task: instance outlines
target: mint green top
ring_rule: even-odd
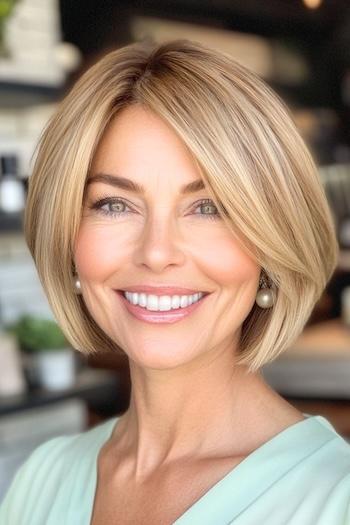
[[[350,525],[350,446],[336,431],[329,421],[322,416],[304,414],[307,418],[290,426],[251,453],[210,489],[175,521],[175,525],[255,525],[259,523],[274,525]],[[36,448],[17,472],[0,508],[0,525],[90,525],[97,479],[97,457],[100,449],[111,435],[118,418],[113,418],[87,431],[78,434],[53,438]]]

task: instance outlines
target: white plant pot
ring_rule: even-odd
[[[40,351],[36,356],[37,366],[37,377],[41,386],[49,390],[59,390],[68,388],[74,385],[75,381],[75,355],[73,349],[61,349],[57,350]]]

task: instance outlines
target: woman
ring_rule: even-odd
[[[336,266],[337,246],[331,214],[314,163],[283,102],[261,79],[226,55],[186,39],[159,44],[134,43],[108,54],[84,74],[61,103],[42,136],[30,183],[24,232],[53,312],[72,345],[85,354],[107,350],[128,355],[133,390],[127,412],[78,435],[53,438],[36,449],[15,476],[1,509],[1,523],[33,525],[172,524],[257,524],[330,525],[350,523],[350,447],[325,418],[301,413],[263,382],[261,367],[274,359],[297,339]]]

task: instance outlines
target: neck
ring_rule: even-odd
[[[126,413],[121,417],[116,429],[115,441],[118,445],[118,450],[125,456],[132,458],[136,465],[134,470],[145,475],[163,465],[189,457],[193,458],[207,457],[219,450],[223,453],[231,454],[235,447],[237,454],[242,454],[242,445],[249,448],[252,444],[248,441],[254,438],[254,427],[260,407],[270,390],[258,373],[248,373],[247,367],[235,365],[232,349],[213,354],[209,360],[199,366],[189,365],[169,370],[152,370],[143,368],[131,361],[130,368],[132,387],[130,405]]]

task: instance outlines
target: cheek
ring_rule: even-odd
[[[98,281],[107,277],[110,271],[114,271],[118,265],[118,261],[122,262],[122,256],[120,246],[116,241],[114,236],[109,234],[108,229],[89,227],[82,225],[79,232],[75,245],[75,261],[80,277],[87,280]]]
[[[192,255],[203,268],[205,272],[212,280],[225,286],[257,280],[260,273],[260,266],[244,251],[239,243],[229,232],[216,229],[211,230],[207,228],[206,235],[197,235],[195,239],[192,238],[190,243]],[[125,254],[132,252],[131,244],[135,247],[135,241],[131,242],[129,238],[125,240],[125,231],[111,227],[101,227],[94,225],[82,223],[75,245],[75,262],[81,278],[93,281],[103,280],[116,271],[118,266],[122,267]]]
[[[231,284],[237,284],[257,279],[260,273],[260,267],[257,262],[252,259],[242,248],[240,244],[227,232],[221,232],[211,238],[208,236],[204,242],[196,245],[201,255],[198,255],[199,259],[206,261],[207,272],[210,273],[213,279],[224,286],[228,286]]]

